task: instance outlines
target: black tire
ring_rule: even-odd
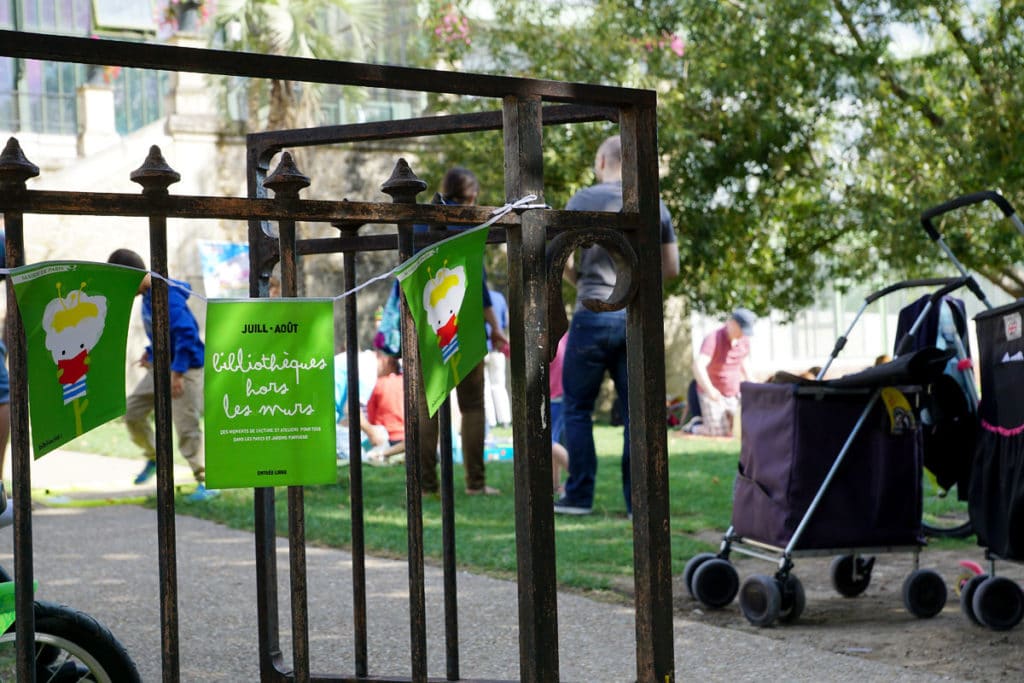
[[[123,646],[107,628],[88,615],[65,606],[37,600],[34,607],[36,650],[36,680],[57,682],[86,680],[98,683],[141,683],[139,672]],[[16,661],[14,624],[0,638],[0,680],[15,680]]]
[[[750,623],[755,626],[764,627],[770,626],[778,618],[781,608],[781,594],[778,583],[775,578],[763,575],[752,575],[744,582],[739,592],[739,604],[741,611]]]
[[[961,610],[971,623],[979,626],[983,626],[974,611],[973,604],[973,598],[979,586],[990,577],[986,574],[973,575],[966,583],[961,590],[960,600]]]
[[[790,624],[796,622],[802,614],[806,606],[806,596],[804,588],[798,578],[793,575],[788,575],[780,587],[782,601],[778,619],[780,623]]]
[[[910,613],[919,618],[932,618],[941,612],[947,600],[947,589],[944,581],[938,573],[929,569],[918,569],[913,572],[905,579],[902,592],[905,607]]]
[[[684,568],[684,583],[691,597],[696,598],[693,588],[693,576],[699,566],[708,561],[717,557],[715,554],[706,552],[694,556],[687,562]]]
[[[922,530],[926,536],[936,538],[965,538],[975,533],[969,515],[967,500],[960,500],[960,494],[955,484],[951,489],[944,489],[936,482],[935,477],[926,469],[922,469],[922,495],[923,499]]]
[[[734,567],[727,561],[716,557],[703,563],[695,571],[692,582],[695,597],[707,607],[716,609],[724,607],[731,603],[736,596],[739,589],[739,577]]]
[[[1019,624],[1024,614],[1024,593],[1016,582],[1001,576],[994,576],[989,578],[980,584],[975,591],[972,600],[973,611],[978,621],[983,625],[993,630],[999,631],[1008,630]]]
[[[848,554],[835,557],[830,566],[830,573],[832,585],[840,595],[851,598],[859,595],[865,591],[870,583],[874,561],[874,557],[865,558]]]
[[[960,524],[947,527],[940,526],[938,522],[932,521],[932,524],[922,519],[922,529],[925,536],[935,538],[966,538],[972,535],[974,532],[972,521],[968,520]]]

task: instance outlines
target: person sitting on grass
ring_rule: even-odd
[[[391,457],[404,452],[404,406],[403,379],[398,358],[378,349],[377,354],[377,380],[366,406],[366,412],[361,417],[361,427],[373,444],[367,459],[373,464],[387,464]]]

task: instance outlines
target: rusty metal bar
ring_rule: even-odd
[[[520,680],[536,683],[559,680],[557,613],[557,589],[555,569],[554,515],[551,500],[551,436],[548,382],[548,344],[546,283],[545,222],[542,212],[529,211],[523,216],[521,226],[508,228],[509,303],[511,338],[511,363],[515,490],[515,514],[519,608]],[[505,99],[505,194],[509,200],[543,192],[542,135],[539,99]]]
[[[289,546],[291,597],[293,666],[293,679],[301,683],[310,681],[308,597],[306,569],[304,490],[302,486],[288,486]],[[286,205],[298,200],[300,190],[309,186],[310,180],[297,169],[290,154],[286,152],[274,172],[262,184],[275,193],[275,200]],[[282,295],[288,297],[297,297],[296,227],[294,220],[289,219],[278,222],[281,265]]]
[[[423,117],[414,119],[406,119],[251,133],[247,135],[247,144],[264,152],[272,152],[286,147],[317,146],[328,144],[362,142],[498,130],[502,130],[503,116],[501,111]],[[568,124],[599,121],[617,121],[618,110],[610,107],[597,107],[581,105],[557,105],[542,108],[543,125]]]
[[[16,668],[17,680],[34,681],[34,636],[33,553],[31,521],[31,459],[27,388],[27,352],[24,326],[12,284],[8,275],[7,292],[7,334],[10,345],[8,358],[10,377],[10,405],[12,464],[12,487],[14,511],[14,548]],[[26,180],[39,174],[39,169],[25,157],[17,141],[11,137],[0,156],[0,195],[16,196],[26,192]],[[4,212],[6,236],[6,266],[11,269],[25,264],[24,237],[24,224],[22,212]]]
[[[171,360],[168,285],[165,279],[152,278],[151,285],[152,318],[153,390],[154,399],[157,491],[158,535],[162,639],[161,643],[163,680],[168,683],[180,680],[177,596],[176,551],[171,390]],[[142,166],[131,173],[131,180],[141,185],[143,197],[155,204],[168,195],[168,186],[179,181],[181,176],[167,164],[158,147],[153,145]],[[164,278],[168,278],[167,249],[167,218],[155,212],[149,218],[150,269]]]
[[[611,106],[654,105],[654,91],[598,85],[452,72],[442,72],[426,69],[268,55],[254,53],[171,46],[111,40],[0,30],[0,56],[150,69],[357,86],[421,92],[431,92],[499,98],[507,96],[540,97],[548,101],[585,103]]]
[[[351,541],[353,593],[353,629],[355,672],[357,676],[368,676],[367,597],[366,590],[364,513],[360,423],[361,413],[359,385],[357,301],[356,294],[346,297],[344,307],[345,315],[347,379],[347,411],[348,417],[351,532]],[[356,287],[356,264],[355,251],[344,251],[344,285],[346,292]],[[354,235],[360,230],[358,226],[341,229]]]
[[[340,223],[344,222],[389,224],[401,222],[475,226],[491,218],[492,207],[421,204],[412,205],[346,201],[298,200],[287,205],[268,199],[189,196],[169,196],[150,203],[137,195],[125,194],[29,190],[23,193],[0,198],[0,205],[6,209],[29,213],[48,214],[146,217],[155,213],[171,218],[194,218],[273,221],[289,219],[295,221]],[[624,231],[635,231],[642,226],[637,213],[578,212],[550,211],[546,218],[552,228],[565,230],[592,223]],[[508,226],[520,224],[520,218],[515,212],[498,219],[496,226]],[[355,239],[368,239],[375,236],[367,235]],[[421,233],[417,238],[430,239]]]
[[[450,397],[440,407],[437,415],[440,452],[440,481],[442,528],[443,601],[444,605],[446,670],[448,680],[459,680],[460,674],[458,631],[456,545],[454,510],[455,511],[452,425]]]
[[[257,622],[260,680],[264,683],[283,681],[283,655],[280,645],[279,607],[277,587],[275,492],[272,487],[254,488],[254,548],[256,576]],[[268,236],[260,219],[250,219],[248,233],[250,249],[250,296],[267,296],[267,279],[278,252],[278,244]],[[247,156],[247,173],[248,193],[250,198],[265,198],[266,192],[263,183],[269,171],[268,160],[254,156],[251,150]]]
[[[434,418],[437,422],[437,446],[440,454],[439,461],[440,473],[439,486],[441,501],[442,537],[443,600],[444,609],[446,672],[448,680],[459,680],[460,663],[458,635],[457,584],[454,477],[451,402],[450,397],[443,402]],[[452,236],[445,224],[431,224],[426,232],[415,233],[415,247],[418,251],[428,244]],[[426,416],[427,412],[420,412],[420,420]]]
[[[410,636],[411,642],[410,659],[412,680],[418,682],[427,680],[427,667],[424,553],[423,542],[421,444],[419,423],[420,403],[425,402],[416,331],[404,293],[402,297],[401,339],[404,367],[404,409],[405,421],[408,557],[410,598]],[[414,204],[416,196],[426,188],[426,183],[416,177],[404,159],[399,159],[391,176],[380,189],[391,197],[395,203]],[[414,254],[413,222],[398,222],[399,259],[405,261]]]
[[[620,118],[623,155],[623,209],[640,212],[646,227],[631,235],[640,266],[638,293],[627,308],[627,370],[630,387],[640,387],[641,391],[630,391],[628,400],[631,486],[633,509],[637,680],[669,683],[675,679],[673,646],[671,544],[669,521],[668,463],[666,431],[663,310],[656,126],[656,115],[653,107],[637,107],[623,112]]]

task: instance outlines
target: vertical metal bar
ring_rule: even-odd
[[[308,683],[310,679],[307,578],[306,569],[304,490],[303,486],[288,486],[288,503],[293,665],[293,679],[299,683]],[[286,203],[298,199],[300,190],[310,184],[309,178],[297,170],[290,154],[285,151],[277,168],[264,182],[264,186],[273,191],[276,199]],[[294,219],[279,220],[279,245],[281,260],[282,296],[287,297],[296,297],[298,289],[296,257],[296,228]]]
[[[515,513],[519,611],[520,678],[529,682],[553,681],[559,679],[554,520],[551,492],[551,433],[547,351],[550,341],[547,320],[545,223],[528,213],[523,216],[522,225],[508,228],[509,300],[511,336],[510,346],[515,488]],[[538,97],[524,98],[508,97],[504,100],[504,152],[506,201],[512,201],[531,193],[542,197],[543,184],[541,102]]]
[[[441,406],[436,417],[439,423],[440,467],[440,481],[442,528],[442,553],[445,629],[446,673],[448,680],[460,680],[460,673],[458,627],[456,547],[454,511],[454,473],[452,449],[452,425],[450,397]]]
[[[408,557],[410,597],[411,680],[420,683],[427,681],[427,669],[422,502],[422,485],[420,429],[419,425],[420,405],[425,401],[418,347],[418,340],[404,292],[402,296],[401,341],[404,366],[404,394],[406,461]],[[426,183],[416,177],[404,159],[399,159],[391,176],[381,187],[383,192],[390,195],[394,203],[416,204],[416,196],[426,188]],[[413,226],[411,222],[398,223],[399,258],[403,261],[411,257],[414,251]]]
[[[439,487],[441,499],[442,539],[443,596],[445,628],[446,673],[448,680],[460,680],[460,672],[458,629],[456,545],[454,509],[455,505],[451,400],[448,396],[439,408],[434,418],[438,424],[437,430],[440,467],[440,476]],[[443,224],[429,226],[429,232],[436,235],[447,231],[447,226]],[[435,195],[435,204],[440,195]]]
[[[673,645],[671,547],[669,508],[667,443],[666,431],[664,342],[656,115],[654,105],[621,110],[620,117],[623,157],[623,211],[640,213],[644,226],[632,237],[640,266],[638,293],[627,309],[627,356],[631,492],[633,510],[637,680],[668,683],[675,678]]]
[[[172,422],[170,371],[171,361],[168,297],[167,220],[165,215],[154,212],[149,217],[150,270],[162,278],[151,278],[152,336],[156,460],[158,529],[158,550],[161,602],[163,681],[170,683],[180,680],[177,597],[176,546],[174,491]],[[157,205],[168,196],[168,186],[180,179],[180,175],[168,166],[158,147],[153,145],[142,166],[131,173],[131,180],[141,185],[143,195]]]
[[[347,409],[349,429],[349,460],[352,561],[353,583],[353,628],[355,671],[356,677],[366,677],[368,673],[368,662],[364,511],[360,426],[359,366],[358,362],[359,350],[357,323],[357,305],[356,294],[346,297],[344,304],[345,317],[347,379]],[[356,285],[356,253],[347,250],[344,254],[344,291],[351,291]],[[358,233],[359,226],[342,229],[354,236]]]
[[[33,552],[31,522],[31,462],[29,438],[27,382],[27,355],[24,327],[12,285],[8,276],[7,291],[7,335],[11,345],[9,350],[10,404],[12,467],[12,486],[14,511],[15,633],[17,650],[16,659],[16,674],[19,681],[34,681]],[[27,179],[39,175],[39,169],[25,158],[16,139],[10,138],[0,158],[0,192],[12,195],[25,192]],[[24,243],[23,214],[19,212],[4,212],[6,236],[6,267],[11,268],[24,265]]]
[[[257,621],[260,679],[265,683],[278,680],[283,661],[279,637],[279,612],[277,586],[275,492],[273,487],[262,487],[254,489],[254,551],[256,567]],[[260,296],[263,285],[259,277],[266,261],[264,252],[268,241],[263,222],[253,218],[249,223],[248,235],[250,250],[250,296]],[[250,144],[247,149],[247,172],[248,194],[249,198],[263,198],[267,195],[263,184],[269,169],[267,156]]]

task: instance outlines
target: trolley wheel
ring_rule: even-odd
[[[778,581],[774,578],[764,575],[752,575],[744,582],[739,593],[739,605],[743,614],[752,625],[763,627],[769,626],[780,616],[782,597]]]
[[[942,611],[947,599],[947,590],[943,579],[936,571],[928,569],[918,569],[911,573],[904,581],[902,592],[905,607],[912,614],[920,618],[932,618]]]
[[[693,578],[696,571],[701,565],[708,561],[717,557],[714,553],[704,552],[696,555],[687,562],[684,568],[684,583],[691,597],[696,598],[693,587]]]
[[[961,589],[960,600],[961,610],[968,619],[974,624],[980,626],[982,625],[974,611],[973,600],[979,586],[990,577],[986,574],[978,574],[970,577],[963,585]]]
[[[978,621],[983,625],[993,630],[1009,630],[1018,624],[1024,616],[1024,593],[1016,582],[1001,576],[994,576],[980,583],[974,593],[972,601],[973,611]]]
[[[781,605],[778,619],[782,623],[792,623],[798,620],[806,606],[806,595],[803,585],[796,576],[789,575],[780,583],[781,599]]]
[[[865,591],[870,584],[872,571],[875,559],[871,557],[867,558],[848,554],[835,557],[830,566],[831,581],[834,588],[841,596],[853,598],[859,595]]]
[[[718,558],[706,560],[694,571],[693,582],[693,591],[696,599],[709,608],[721,608],[729,605],[736,596],[739,589],[739,577],[737,571],[728,561]]]

